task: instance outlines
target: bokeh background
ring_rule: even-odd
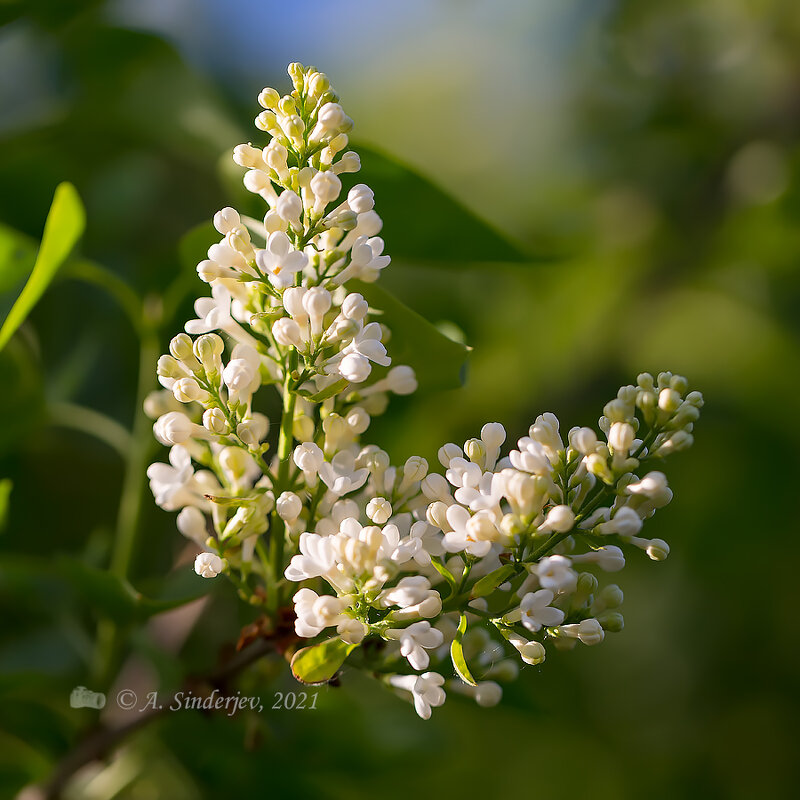
[[[596,648],[549,654],[544,666],[526,669],[498,707],[487,711],[454,695],[426,724],[398,699],[354,673],[319,694],[318,709],[223,717],[172,713],[130,738],[113,765],[85,771],[71,798],[173,800],[261,794],[291,798],[535,795],[544,798],[789,798],[796,790],[798,694],[797,579],[800,557],[796,516],[800,331],[800,17],[795,0],[515,0],[416,0],[400,3],[233,0],[119,0],[103,2],[1,0],[0,13],[0,223],[38,240],[56,183],[73,181],[87,205],[88,227],[80,252],[154,298],[183,274],[187,292],[202,291],[177,251],[182,235],[240,196],[228,158],[233,145],[254,138],[255,95],[264,84],[287,90],[286,63],[312,63],[329,74],[355,124],[393,264],[381,281],[407,304],[474,348],[464,388],[403,399],[371,432],[398,459],[472,436],[485,420],[500,420],[516,439],[542,410],[557,411],[564,427],[595,422],[603,403],[641,370],[685,373],[707,399],[693,450],[672,458],[667,471],[677,499],[648,525],[673,548],[664,565],[633,556],[621,577],[627,629]],[[124,465],[117,452],[83,431],[69,410],[81,404],[129,427],[135,411],[139,345],[129,322],[106,294],[65,272],[0,358],[0,475],[11,488],[0,548],[0,797],[12,797],[27,784],[44,779],[98,712],[69,708],[70,688],[90,684],[97,621],[111,613],[79,568],[105,568],[114,540]],[[124,651],[166,687],[186,672],[208,669],[248,617],[220,581],[179,653],[159,639],[157,619],[127,625]],[[131,584],[156,597],[175,568],[185,543],[145,493]],[[248,673],[239,689],[265,694],[293,688],[284,670],[266,665]],[[162,347],[190,314],[192,295],[182,292],[160,327]],[[15,294],[0,280],[3,315]]]

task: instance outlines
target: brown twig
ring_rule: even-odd
[[[169,709],[171,702],[160,707],[142,711],[134,720],[115,727],[102,726],[94,729],[86,736],[58,763],[46,784],[41,787],[41,800],[58,800],[73,775],[86,765],[106,757],[124,740],[137,730],[147,725]],[[182,691],[203,685],[222,690],[232,678],[269,653],[281,653],[283,643],[272,639],[260,638],[248,645],[213,672],[205,676],[188,678],[181,689],[173,694],[173,699]]]

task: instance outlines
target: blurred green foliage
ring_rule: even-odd
[[[671,542],[673,554],[663,566],[632,558],[622,577],[627,630],[595,649],[553,654],[507,689],[502,706],[486,711],[454,696],[426,723],[377,684],[345,671],[341,687],[321,688],[316,711],[271,710],[274,690],[298,690],[284,665],[266,660],[242,676],[240,691],[264,694],[265,712],[233,716],[172,713],[135,735],[111,767],[84,772],[73,798],[198,798],[243,795],[266,786],[278,797],[407,797],[410,785],[467,798],[531,792],[546,798],[787,797],[793,795],[800,658],[793,646],[799,545],[792,511],[798,477],[800,181],[800,18],[789,0],[638,3],[606,3],[591,60],[572,52],[571,138],[583,179],[550,180],[527,227],[499,233],[468,211],[472,198],[452,199],[392,159],[365,147],[363,180],[374,185],[389,253],[396,257],[380,283],[416,311],[473,347],[466,388],[394,400],[396,416],[377,420],[369,433],[399,459],[416,452],[433,460],[442,441],[464,441],[487,419],[501,420],[516,439],[540,411],[555,410],[565,426],[593,422],[616,387],[645,369],[683,372],[708,399],[694,449],[668,465],[676,502],[652,521],[650,532]],[[125,625],[126,649],[154,682],[174,687],[184,674],[209,670],[251,617],[229,586],[215,581],[199,622],[178,641],[166,643],[153,613],[206,590],[180,560],[183,545],[170,516],[143,497],[139,541],[128,584],[106,579],[124,469],[117,451],[58,413],[80,404],[128,427],[134,414],[139,354],[137,336],[118,293],[96,286],[95,263],[145,295],[163,298],[161,345],[181,326],[201,285],[180,263],[178,241],[222,205],[242,200],[226,156],[232,145],[250,138],[252,107],[239,108],[219,85],[190,68],[164,39],[110,26],[99,2],[2,3],[0,47],[16,37],[38,69],[18,74],[24,102],[8,107],[0,134],[0,224],[37,241],[57,183],[72,181],[86,203],[88,226],[81,246],[84,266],[65,269],[0,356],[0,518],[7,517],[0,538],[0,797],[46,776],[98,713],[68,706],[72,687],[91,684],[96,622],[113,617]],[[3,315],[32,261],[17,262],[0,248]],[[517,219],[526,200],[512,196],[492,218]],[[514,169],[513,152],[500,155],[497,168]],[[257,75],[264,84],[284,85],[282,75]]]

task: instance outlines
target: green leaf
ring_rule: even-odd
[[[41,244],[33,269],[27,282],[0,329],[0,351],[7,343],[13,334],[28,316],[81,236],[85,227],[85,211],[75,188],[70,183],[61,183],[56,189],[53,201],[45,225]]]
[[[478,598],[486,596],[492,593],[498,586],[504,582],[514,574],[516,570],[515,564],[506,564],[484,576],[474,584],[471,593],[471,598]]]
[[[196,600],[201,594],[168,599],[153,599],[146,597],[134,589],[128,581],[122,579],[110,572],[64,556],[57,561],[58,572],[65,577],[89,605],[101,616],[123,625],[141,622],[156,614],[164,612]]]
[[[391,330],[392,336],[387,348],[393,365],[410,365],[414,370],[421,389],[430,391],[457,388],[463,385],[465,379],[467,360],[470,348],[446,337],[430,322],[375,283],[365,283],[361,281],[350,281],[347,286],[362,294],[373,309],[383,312],[380,318]]]
[[[396,159],[367,146],[359,144],[352,146],[361,156],[362,170],[347,182],[366,183],[375,192],[376,204],[375,209],[385,222],[381,235],[387,243],[386,252],[394,258],[430,262],[530,262],[537,257],[524,253],[520,247],[429,180]],[[458,232],[444,237],[442,231]]]
[[[342,379],[332,384],[321,391],[308,397],[311,402],[318,403],[323,401],[339,393],[348,385],[349,381],[346,379]]]
[[[465,613],[462,612],[456,635],[451,645],[451,658],[455,669],[460,678],[465,682],[473,686],[477,685],[468,668],[463,652],[463,637],[467,629],[467,618]]]
[[[4,529],[7,520],[9,505],[10,495],[12,488],[12,481],[9,479],[0,480],[0,532]]]
[[[358,645],[345,643],[339,637],[302,649],[295,653],[291,660],[291,669],[294,676],[298,681],[308,684],[320,684],[328,682],[336,673],[349,655]]]
[[[431,562],[433,566],[446,581],[450,587],[452,593],[456,593],[457,581],[454,575],[444,565],[433,558]]]

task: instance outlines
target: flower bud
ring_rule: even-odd
[[[265,109],[275,110],[277,108],[280,97],[279,93],[274,88],[266,87],[261,92],[258,97],[259,104]]]
[[[236,432],[239,439],[244,443],[250,447],[256,447],[266,437],[269,427],[269,422],[266,416],[255,412],[250,419],[243,421],[237,425]]]
[[[365,357],[357,353],[350,353],[343,358],[339,365],[339,373],[346,379],[352,383],[359,383],[365,381],[369,376],[371,372],[371,366],[369,360]]]
[[[306,472],[312,472],[316,474],[324,461],[324,455],[320,447],[312,442],[306,442],[294,448],[293,459],[297,467]]]
[[[226,473],[235,481],[241,479],[245,474],[248,468],[252,463],[252,459],[244,450],[239,447],[229,446],[221,450],[218,456],[220,468]]]
[[[203,426],[210,432],[217,435],[226,435],[230,433],[230,426],[221,408],[212,408],[205,411],[203,415]]]
[[[180,444],[187,441],[194,433],[196,427],[186,415],[180,412],[174,411],[163,415],[154,423],[154,433],[159,440],[170,445]]]
[[[284,347],[292,346],[298,348],[302,348],[303,342],[300,326],[294,319],[284,317],[276,320],[272,327],[272,332],[275,339],[278,344]]]
[[[613,632],[621,632],[624,627],[624,619],[622,614],[614,611],[608,611],[598,615],[597,619],[604,631]]]
[[[338,162],[333,165],[333,170],[336,174],[347,173],[353,173],[358,172],[361,168],[361,163],[359,155],[355,152],[349,151],[342,155]]]
[[[371,210],[374,206],[374,194],[372,190],[364,184],[358,184],[349,191],[347,198],[347,204],[357,215]]]
[[[571,530],[574,524],[575,519],[575,515],[573,511],[569,506],[563,505],[557,505],[550,509],[546,517],[544,524],[540,526],[540,530],[543,528],[558,533],[565,533]]]
[[[368,518],[375,523],[379,525],[383,525],[389,520],[392,515],[392,507],[388,500],[381,497],[377,497],[370,500],[366,508],[366,513]]]
[[[295,439],[301,442],[307,442],[314,438],[315,427],[314,420],[304,414],[300,414],[293,419],[293,434]]]
[[[368,428],[371,420],[369,415],[361,406],[356,406],[347,413],[346,422],[351,431],[357,435],[364,433]]]
[[[681,398],[678,392],[670,388],[665,388],[660,391],[658,399],[658,406],[660,410],[670,413],[676,412],[681,403]]]
[[[366,315],[368,311],[368,304],[361,294],[357,293],[350,293],[343,301],[341,307],[341,313],[346,319],[355,320],[362,320]]]
[[[207,371],[215,371],[217,361],[224,351],[224,343],[221,337],[213,333],[208,333],[202,335],[195,340],[194,345],[194,351],[195,355]]]
[[[173,357],[179,361],[186,361],[191,362],[195,359],[192,347],[192,339],[185,333],[179,333],[170,341],[169,350]]]
[[[192,378],[183,378],[176,381],[173,387],[173,394],[178,401],[182,403],[197,402],[206,402],[209,398],[209,394],[199,386],[196,380]]]
[[[217,555],[212,553],[206,552],[198,555],[195,560],[194,569],[197,574],[205,578],[215,578],[224,568],[224,561]]]
[[[595,432],[590,428],[586,427],[582,427],[573,430],[570,434],[570,442],[572,446],[576,450],[585,456],[589,455],[594,452],[598,441]]]
[[[201,546],[205,546],[208,535],[205,515],[198,509],[191,506],[186,506],[179,513],[176,521],[179,532],[185,537],[194,541]]]
[[[302,502],[299,496],[293,492],[285,491],[278,498],[276,502],[276,509],[279,516],[286,522],[292,522],[298,518],[302,510]]]
[[[635,432],[631,424],[624,422],[614,422],[609,430],[608,441],[610,447],[613,451],[625,454],[629,451],[635,436]]]

